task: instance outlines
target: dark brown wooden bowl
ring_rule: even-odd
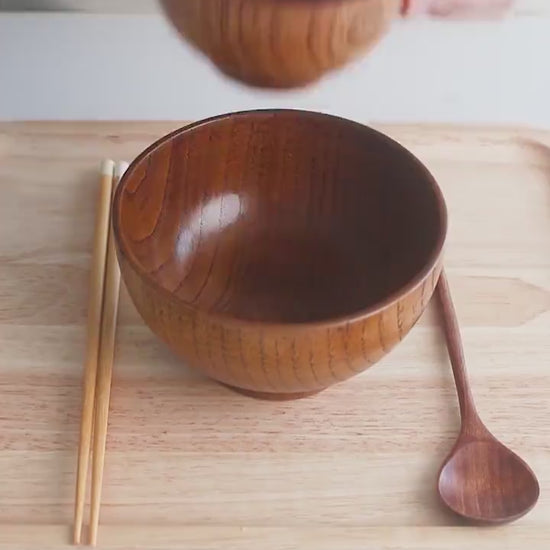
[[[268,397],[293,397],[318,391],[357,374],[377,361],[408,333],[428,303],[440,274],[442,250],[446,233],[446,210],[440,190],[427,169],[406,149],[377,131],[351,121],[327,115],[303,111],[277,110],[244,112],[220,116],[179,129],[150,146],[131,165],[117,189],[113,211],[113,222],[123,279],[140,314],[153,331],[191,365],[224,384]]]
[[[315,81],[331,70],[341,67],[373,47],[387,31],[399,12],[401,0],[161,0],[165,13],[183,38],[203,53],[224,73],[250,85],[274,88],[288,88],[306,85]]]

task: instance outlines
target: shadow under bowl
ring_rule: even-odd
[[[447,222],[445,204],[436,182],[424,166],[403,147],[377,131],[345,119],[307,111],[267,110],[227,114],[186,126],[157,141],[134,160],[118,186],[113,209],[113,224],[122,275],[131,297],[146,324],[190,365],[223,383],[260,396],[288,398],[316,392],[359,373],[385,355],[414,325],[431,297],[439,275]]]

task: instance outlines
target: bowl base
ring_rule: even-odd
[[[247,74],[234,70],[230,68],[215,64],[218,70],[231,79],[237,81],[250,87],[257,88],[261,90],[292,90],[302,88],[306,88],[320,80],[321,75],[309,75],[305,77],[274,79],[251,73]]]
[[[221,383],[226,387],[240,394],[257,399],[275,401],[285,401],[299,399],[312,396],[320,393],[323,389],[319,390],[293,393],[282,393],[260,392],[237,387]]]

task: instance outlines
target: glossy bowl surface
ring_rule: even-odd
[[[446,210],[438,185],[423,165],[400,145],[375,130],[341,118],[306,111],[274,110],[245,112],[220,116],[182,128],[153,144],[132,163],[118,187],[112,214],[122,274],[136,307],[148,325],[190,364],[223,383],[248,391],[291,395],[317,391],[363,370],[384,355],[411,329],[429,300],[438,277],[446,228]]]

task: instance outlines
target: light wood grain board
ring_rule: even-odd
[[[269,403],[243,398],[187,370],[143,325],[124,291],[122,296],[109,431],[100,541],[104,548],[191,548],[334,549],[368,548],[457,549],[473,544],[482,549],[547,549],[550,538],[550,338],[550,137],[544,132],[508,129],[393,126],[380,128],[416,153],[430,168],[442,186],[450,212],[447,269],[463,331],[467,359],[480,412],[495,435],[527,459],[540,478],[542,492],[538,506],[521,521],[505,528],[483,529],[462,526],[438,504],[434,485],[437,469],[457,433],[458,413],[451,373],[439,327],[432,307],[397,349],[369,371],[314,398],[288,403]],[[0,549],[63,548],[68,544],[73,504],[88,282],[100,158],[131,159],[148,144],[180,123],[3,123],[0,132]]]

